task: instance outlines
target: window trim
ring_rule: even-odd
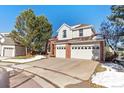
[[[67,30],[63,30],[63,38],[66,38],[67,36]]]
[[[83,36],[83,29],[79,29],[79,35],[80,37]]]

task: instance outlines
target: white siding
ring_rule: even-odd
[[[83,35],[85,36],[89,36],[93,35],[93,33],[91,29],[92,28],[87,28],[86,30],[86,27],[83,31]]]
[[[87,28],[83,29],[83,37],[89,36],[93,35],[93,33],[91,29],[92,28]],[[72,38],[76,38],[79,37],[79,30],[74,30],[76,31],[72,31]]]
[[[2,45],[1,52],[1,56],[4,56],[4,48],[13,48],[12,55],[10,56],[14,57],[15,55],[15,46],[11,45]]]
[[[58,40],[61,40],[72,39],[72,31],[68,26],[64,25],[59,29],[58,36]],[[67,34],[66,32],[67,36],[66,38],[63,38],[63,30],[66,30]]]
[[[66,52],[65,45],[56,45],[56,57],[61,58],[66,58]]]
[[[95,47],[99,47],[100,48],[100,45],[98,44],[94,44],[96,45],[92,44],[87,44],[89,45],[71,45],[71,58],[77,58],[82,59],[86,59],[93,60],[91,59],[99,60],[100,58],[100,49],[95,49],[97,48]],[[92,49],[93,45],[94,47],[96,48],[94,49]],[[80,48],[79,50],[78,48],[79,46]],[[76,50],[75,47],[77,47],[77,48]],[[87,49],[84,48],[87,47]],[[90,46],[91,49],[89,49]],[[82,48],[83,46],[83,50]],[[72,48],[73,48],[73,49],[72,50]]]
[[[75,38],[79,37],[79,30],[75,30],[77,31],[72,31],[72,37]]]
[[[58,40],[64,40],[68,39],[77,38],[79,37],[79,30],[72,30],[71,27],[65,24],[63,24],[58,30]],[[90,36],[94,34],[91,28],[91,27],[87,28],[83,28],[83,37]],[[66,30],[67,34],[66,32],[67,37],[65,38],[63,38],[63,31]]]

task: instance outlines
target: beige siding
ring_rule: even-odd
[[[72,30],[67,26],[65,25],[61,27],[58,33],[58,40],[61,40],[72,39]],[[67,37],[65,38],[63,38],[63,30],[66,30],[67,32]]]
[[[94,34],[91,29],[92,28],[84,28],[83,31],[83,37],[90,36]],[[78,38],[79,36],[79,30],[74,30],[76,31],[72,31],[72,38]]]
[[[83,34],[85,36],[90,36],[94,34],[95,33],[93,33],[91,28],[86,28],[82,31],[84,31]]]

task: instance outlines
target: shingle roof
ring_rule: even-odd
[[[80,40],[67,40],[65,41],[58,41],[54,43],[57,44],[64,44],[69,43],[73,44],[78,43],[93,43],[101,41],[105,41],[103,40],[82,40],[84,41]]]
[[[5,41],[1,44],[6,45],[15,45],[15,42],[10,38],[12,37],[4,37]]]
[[[92,25],[86,24],[78,24],[70,27],[73,29],[76,29],[81,28],[90,27]]]
[[[76,27],[77,28],[82,27],[86,27],[91,25],[86,24],[82,24]]]
[[[81,37],[75,38],[64,40],[59,40],[56,42],[69,42],[72,41],[70,42],[75,41],[73,42],[77,41],[81,41],[92,40],[92,39],[94,36],[93,34],[93,36]]]

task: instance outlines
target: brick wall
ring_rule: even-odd
[[[104,48],[104,41],[100,41],[100,60],[102,63],[105,59]]]
[[[70,44],[66,44],[66,58],[70,58],[71,56],[71,51]]]

